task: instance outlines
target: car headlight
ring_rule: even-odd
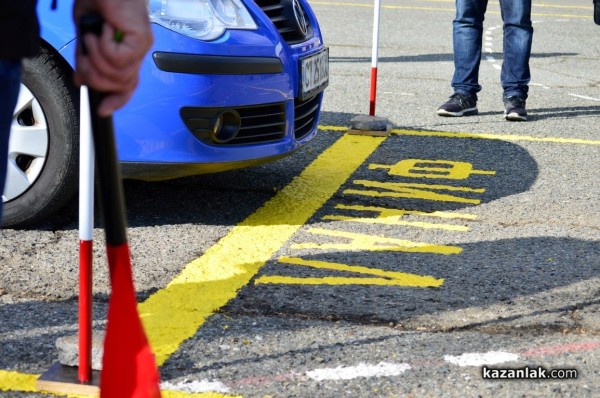
[[[149,0],[149,10],[150,20],[172,30],[190,37],[208,41],[219,37],[228,29],[243,29],[250,30],[257,29],[255,22],[241,0]]]

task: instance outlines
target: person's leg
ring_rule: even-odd
[[[501,81],[504,92],[504,98],[515,96],[525,100],[528,96],[528,85],[531,77],[530,73],[529,62],[532,44],[533,30],[531,19],[531,0],[500,0],[501,12],[504,25],[504,39],[503,44],[504,58],[501,73]]]
[[[477,80],[481,58],[483,22],[488,0],[456,0],[456,14],[453,24],[454,72],[451,84],[454,92],[448,101],[440,106],[437,111],[438,116],[445,116],[456,117],[474,115],[478,114],[477,105],[477,93],[482,89]]]
[[[453,24],[453,37],[454,63],[455,69],[451,85],[455,93],[459,93],[474,96],[481,90],[478,80],[479,68],[481,59],[482,49],[483,22],[488,0],[456,0],[456,14]]]
[[[21,61],[9,60],[0,60],[0,93],[2,93],[0,100],[0,192],[3,192],[6,178],[7,167],[8,145],[14,109],[18,98],[18,94],[20,86],[21,70],[22,70]],[[2,218],[2,202],[0,202],[0,226]]]

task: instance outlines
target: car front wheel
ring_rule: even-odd
[[[78,101],[77,92],[71,81],[72,75],[69,66],[57,55],[44,47],[38,56],[24,61],[21,89],[14,112],[10,135],[6,185],[3,193],[4,209],[3,226],[13,228],[37,223],[50,216],[66,204],[73,196],[77,188],[78,142]]]

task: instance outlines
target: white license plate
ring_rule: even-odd
[[[327,86],[329,78],[329,69],[328,48],[324,48],[322,51],[307,57],[301,58],[300,61],[301,68],[300,73],[301,80],[300,85],[300,98],[303,100],[312,96],[323,90]]]

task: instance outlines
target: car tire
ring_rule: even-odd
[[[72,69],[61,57],[50,49],[43,47],[37,57],[24,60],[21,90],[14,116],[9,147],[8,173],[3,197],[4,201],[3,226],[11,228],[30,226],[38,223],[54,214],[72,199],[77,189],[79,150],[79,114],[78,110],[79,98],[78,91],[72,82]]]

